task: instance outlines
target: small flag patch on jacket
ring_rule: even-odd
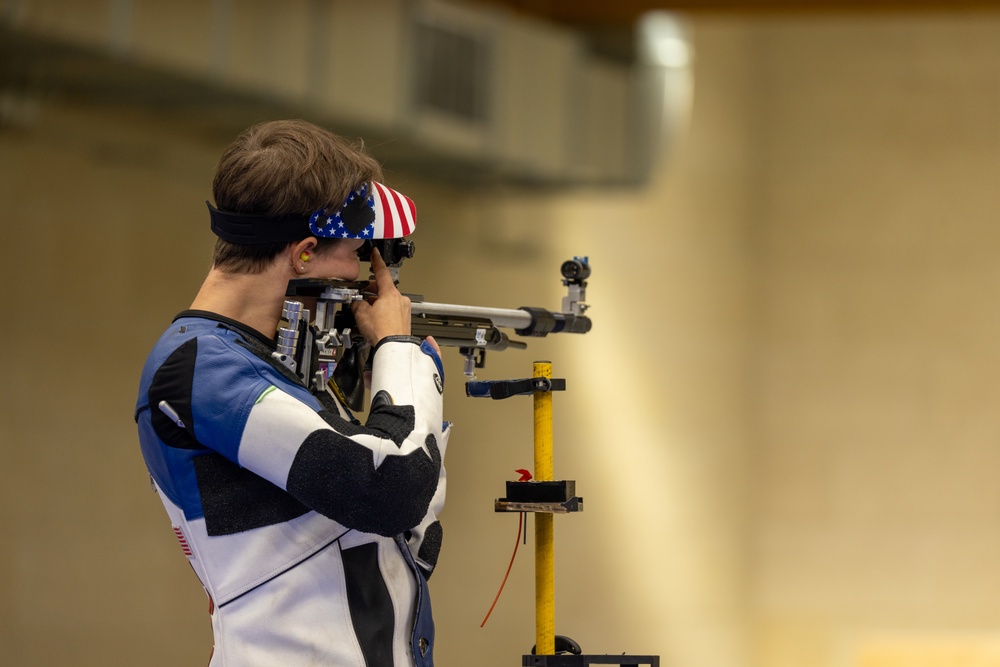
[[[179,542],[186,557],[193,560],[193,553],[180,527],[176,526],[172,526],[173,530]]]

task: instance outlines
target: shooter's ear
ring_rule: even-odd
[[[314,250],[318,244],[316,238],[310,236],[294,244],[290,244],[289,249],[286,251],[288,260],[294,272],[298,275],[304,274],[307,271],[308,263],[312,258]]]

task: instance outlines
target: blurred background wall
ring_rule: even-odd
[[[525,377],[534,359],[550,359],[570,390],[555,397],[556,478],[575,479],[587,511],[556,520],[557,632],[578,640],[587,653],[652,653],[676,667],[867,667],[1000,665],[1000,352],[1000,15],[989,11],[684,13],[693,85],[639,179],[581,173],[558,179],[558,163],[528,165],[531,178],[463,178],[461,166],[422,168],[408,151],[369,144],[384,151],[388,182],[416,199],[420,213],[416,256],[403,267],[403,287],[435,301],[476,305],[557,307],[563,291],[556,267],[571,255],[590,255],[593,333],[529,341],[529,350],[490,354],[483,378]],[[141,26],[198,70],[206,23],[180,24],[166,3],[7,3],[4,8],[3,125],[0,129],[0,264],[5,378],[0,400],[0,662],[14,665],[205,664],[212,641],[206,599],[187,566],[145,474],[131,419],[139,368],[156,335],[189,303],[208,267],[212,239],[204,210],[216,157],[245,122],[312,108],[283,106],[255,95],[239,106],[206,88],[189,100],[121,97],[122,86],[174,85],[144,76],[122,25]],[[449,491],[444,552],[431,585],[438,627],[439,665],[515,666],[534,641],[531,541],[522,546],[505,592],[485,629],[480,627],[515,544],[516,517],[493,514],[492,501],[532,458],[530,400],[486,401],[464,398],[460,358],[448,351],[446,411],[457,426],[448,453]],[[23,34],[34,31],[89,49],[111,36],[113,58],[83,87],[41,86]],[[272,29],[294,40],[306,3],[290,3]],[[87,76],[94,63],[86,51],[76,67]],[[350,20],[380,21],[379,6]],[[365,75],[329,95],[370,84]],[[473,135],[457,151],[481,151]],[[171,6],[207,12],[198,2]]]

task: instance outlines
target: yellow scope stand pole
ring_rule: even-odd
[[[555,655],[554,611],[555,607],[554,576],[554,517],[552,513],[534,513],[535,530],[536,655]],[[552,433],[552,391],[537,391],[533,393],[534,411],[534,476],[537,481],[553,481]],[[533,377],[552,379],[552,362],[538,361],[533,364]]]

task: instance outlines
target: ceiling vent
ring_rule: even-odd
[[[489,44],[477,34],[461,30],[453,26],[435,24],[418,20],[414,24],[415,79],[414,103],[418,111],[440,114],[473,125],[482,125],[488,121],[488,91],[490,87]]]
[[[460,5],[428,0],[414,3],[408,8],[410,15],[410,68],[409,117],[414,138],[434,151],[460,158],[481,160],[488,152],[495,59],[493,52],[494,37],[498,29],[495,13]]]

